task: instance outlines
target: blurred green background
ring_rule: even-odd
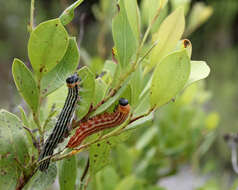
[[[138,161],[140,166],[139,157],[144,157],[149,156],[158,158],[150,163],[146,171],[142,168],[137,170],[148,172],[143,174],[139,171],[138,175],[142,178],[147,178],[151,180],[151,183],[159,183],[162,178],[161,186],[167,186],[170,190],[174,181],[170,178],[165,179],[167,175],[177,177],[177,180],[186,184],[186,175],[190,176],[190,165],[192,165],[193,173],[199,166],[199,173],[200,177],[193,177],[201,180],[200,184],[206,184],[199,189],[227,189],[232,188],[236,176],[232,169],[230,161],[230,151],[227,145],[223,140],[223,135],[228,132],[237,132],[238,122],[237,112],[238,112],[238,38],[238,0],[207,0],[200,1],[192,0],[190,5],[191,7],[199,2],[211,7],[213,12],[210,18],[187,37],[193,44],[192,60],[203,60],[207,62],[211,69],[210,75],[205,82],[189,89],[191,91],[181,97],[176,103],[165,107],[159,112],[154,124],[160,126],[150,133],[159,133],[154,143],[160,146],[159,152],[153,154],[152,145],[146,148],[143,153],[138,153],[146,156],[138,155],[138,158],[132,158],[131,162]],[[13,112],[17,112],[17,105],[24,104],[18,94],[15,87],[11,73],[11,65],[14,57],[21,58],[25,63],[29,62],[27,55],[27,43],[29,35],[27,28],[29,20],[30,0],[0,0],[0,84],[1,88],[0,99],[0,108],[4,108]],[[104,0],[86,0],[77,10],[73,22],[66,27],[71,35],[77,36],[81,54],[81,64],[100,63],[106,58],[111,57],[111,48],[113,44],[110,30],[111,28],[111,20],[113,13],[112,9],[107,9],[107,15],[100,15],[99,7],[102,6]],[[62,10],[73,2],[72,0],[36,0],[35,11],[35,25],[41,22],[48,19],[54,18],[61,14]],[[193,133],[200,133],[205,139],[210,139],[211,142],[200,159],[197,155],[200,150],[197,145],[200,140],[193,138]],[[127,143],[133,148],[128,151],[134,151],[142,145],[136,145],[137,141],[145,131],[142,128],[137,137]],[[170,165],[175,165],[170,172],[162,171],[163,165],[172,160],[164,159],[160,160],[161,155],[172,159],[174,161]],[[200,131],[199,125],[209,125],[207,126],[215,129],[219,119],[219,123],[217,129],[211,134],[208,132]],[[154,174],[153,166],[154,162],[160,163],[161,175]],[[175,139],[181,139],[181,147],[173,145]],[[188,126],[182,129],[178,128],[175,130],[174,125]],[[125,148],[121,145],[116,153],[123,152]],[[194,126],[199,130],[191,131],[190,126]],[[189,0],[176,0],[181,3],[189,2]],[[209,124],[209,120],[214,120],[215,124]],[[189,170],[182,166],[184,165],[189,165]],[[179,154],[181,150],[187,154]],[[171,147],[176,149],[175,154]],[[204,121],[203,124],[197,121]],[[182,135],[180,130],[184,130]],[[186,162],[181,162],[180,158]],[[157,176],[154,180],[152,176]],[[170,150],[174,155],[169,153]]]

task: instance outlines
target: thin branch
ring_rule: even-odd
[[[78,43],[78,47],[80,51],[81,44],[84,34],[84,22],[86,15],[87,14],[83,13],[82,14],[80,17],[80,27],[79,32]]]
[[[29,27],[30,33],[34,28],[34,11],[35,7],[34,9],[35,0],[31,0],[30,16],[30,23]]]
[[[155,106],[154,108],[151,108],[148,112],[144,114],[131,119],[129,123],[130,124],[141,118],[148,116],[151,112],[155,110]]]
[[[32,139],[33,143],[33,144],[37,149],[39,154],[40,152],[40,146],[37,140],[30,129],[24,126],[23,127],[30,135]]]
[[[89,163],[89,159],[88,157],[87,162],[85,168],[80,180],[80,190],[83,188],[83,182],[88,172],[90,161]]]

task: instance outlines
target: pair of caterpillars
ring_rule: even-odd
[[[75,74],[65,79],[68,87],[68,94],[63,107],[62,111],[61,111],[55,126],[52,132],[45,142],[42,150],[40,154],[39,159],[40,161],[46,157],[53,155],[54,150],[68,132],[68,127],[70,124],[79,96],[80,81],[78,76]],[[86,121],[80,123],[74,135],[70,139],[67,145],[68,148],[73,148],[79,146],[84,139],[88,136],[99,131],[117,126],[123,123],[127,118],[129,114],[130,110],[130,106],[127,99],[122,98],[119,100],[119,104],[116,110],[112,113],[105,113],[95,116],[91,118]],[[44,172],[48,168],[50,163],[50,158],[40,163],[39,169]]]

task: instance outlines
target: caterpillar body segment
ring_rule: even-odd
[[[71,121],[71,119],[75,110],[76,105],[79,97],[79,86],[80,80],[76,73],[66,79],[66,81],[68,89],[68,94],[66,99],[63,108],[60,113],[59,117],[54,128],[52,132],[45,142],[42,150],[39,157],[39,160],[41,160],[48,156],[50,156],[53,154],[54,150],[60,142],[62,142],[65,135],[68,131],[68,127]],[[50,159],[48,159],[40,163],[39,170],[44,171],[48,168],[50,163]]]
[[[111,128],[119,125],[123,123],[127,118],[130,112],[130,106],[127,99],[122,98],[119,100],[119,104],[115,112],[111,113],[106,113],[95,116],[91,118],[84,122],[80,123],[78,128],[75,133],[70,139],[67,145],[68,148],[74,148],[80,145],[83,140],[90,135],[105,129]]]

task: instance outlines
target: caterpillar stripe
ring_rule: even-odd
[[[99,115],[95,116],[84,122],[80,123],[78,128],[75,133],[70,139],[67,145],[68,148],[73,148],[79,146],[84,139],[92,134],[100,131],[106,129],[114,127],[119,125],[123,123],[127,118],[129,114],[130,110],[130,106],[127,99],[122,98],[119,100],[119,104],[115,112],[111,113],[106,113]]]
[[[45,143],[39,157],[39,161],[46,157],[52,155],[58,143],[59,143],[63,140],[64,136],[68,131],[68,126],[70,122],[77,103],[77,101],[79,97],[78,93],[79,89],[79,83],[80,81],[76,73],[66,79],[66,81],[68,88],[68,94],[65,103],[54,128],[53,131],[48,138]],[[50,159],[47,159],[40,164],[39,169],[42,171],[46,170],[49,166],[50,162]]]

